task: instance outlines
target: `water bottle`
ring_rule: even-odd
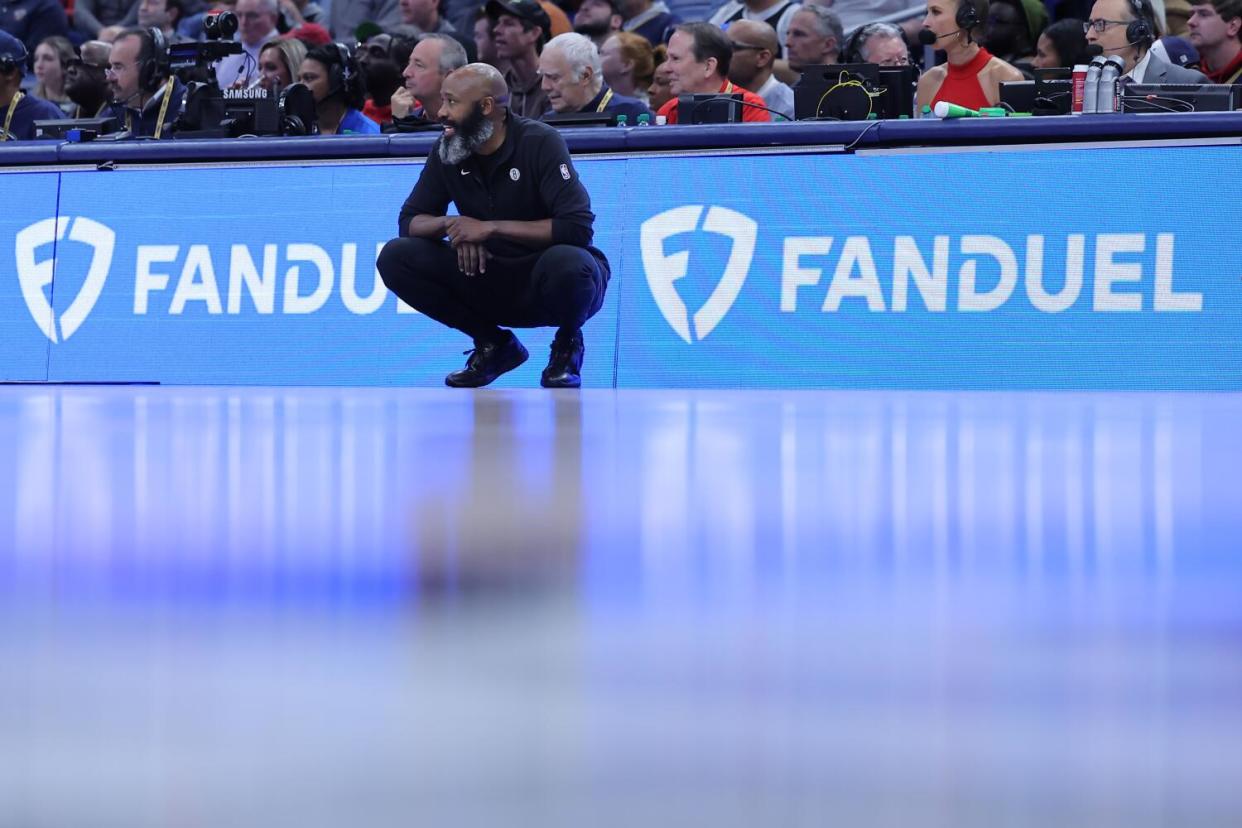
[[[1101,70],[1106,62],[1103,56],[1098,56],[1091,61],[1088,67],[1084,87],[1083,113],[1095,113],[1097,109],[1097,96]]]

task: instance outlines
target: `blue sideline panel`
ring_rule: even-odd
[[[648,190],[646,200],[630,202],[625,218],[627,262],[632,263],[622,298],[618,385],[629,387],[787,387],[1198,389],[1242,388],[1242,196],[1218,185],[1242,173],[1242,150],[1236,147],[1166,147],[898,155],[663,158],[640,162],[643,181],[683,182],[683,186]],[[1213,193],[1211,207],[1170,199],[1169,182],[1181,193]],[[903,278],[898,261],[926,270]]]
[[[576,162],[594,198],[598,242],[615,267],[607,304],[587,328],[587,382],[628,387],[782,387],[1232,389],[1242,387],[1242,272],[1236,202],[1199,212],[1169,201],[1160,182],[1177,181],[1182,192],[1207,192],[1241,170],[1242,151],[1235,147],[1165,147],[866,156],[819,155],[581,158]],[[54,341],[38,327],[12,277],[0,283],[0,313],[10,345],[0,357],[0,376],[31,376],[29,355],[52,353],[48,379],[197,383],[438,385],[468,342],[417,315],[404,314],[374,279],[374,253],[395,231],[395,213],[421,167],[410,163],[63,172]],[[17,213],[5,213],[0,244],[12,251],[16,232],[54,214],[55,175],[8,174],[0,182],[10,189],[25,180]],[[533,385],[550,331],[523,334],[536,358],[503,384]],[[100,234],[113,237],[104,279],[88,277]],[[939,206],[926,209],[918,192],[929,192]]]
[[[115,232],[115,248],[106,281],[88,317],[73,338],[55,347],[50,373],[52,381],[152,381],[194,384],[439,385],[447,371],[461,366],[469,339],[401,308],[373,269],[378,249],[397,232],[396,214],[423,165],[406,164],[169,170],[149,169],[107,173],[63,173],[62,216],[84,216]],[[586,375],[591,385],[612,386],[615,358],[617,298],[614,293],[591,325]],[[63,313],[88,284],[89,245],[65,247],[61,271],[68,288],[57,293],[57,314]],[[624,161],[600,161],[583,173],[599,208],[619,215],[615,198]],[[534,355],[531,364],[504,381],[515,386],[535,384],[553,332],[543,330],[521,334]],[[616,260],[622,236],[617,223],[599,222],[596,242]]]
[[[0,381],[43,381],[47,379],[50,339],[43,333],[35,320],[39,319],[53,333],[51,308],[56,226],[58,175],[54,173],[11,173],[0,176],[0,260]]]

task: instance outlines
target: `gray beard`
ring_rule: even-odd
[[[439,145],[438,154],[442,162],[449,165],[458,165],[464,161],[493,136],[494,132],[494,124],[489,120],[484,120],[477,132],[472,135],[464,135],[459,131],[446,138],[442,136]]]

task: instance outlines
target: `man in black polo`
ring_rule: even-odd
[[[399,236],[385,246],[376,265],[387,287],[409,305],[442,324],[466,333],[475,343],[466,367],[445,377],[447,386],[482,387],[526,361],[528,353],[512,332],[501,327],[558,327],[540,384],[552,388],[579,387],[584,346],[580,327],[601,308],[611,271],[603,254],[592,245],[594,220],[589,197],[576,172],[563,139],[554,128],[507,112],[508,88],[496,68],[476,62],[451,73],[443,83],[439,116],[446,129],[433,147],[415,187],[400,211]],[[445,216],[449,202],[454,203],[460,216]]]

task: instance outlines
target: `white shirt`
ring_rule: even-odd
[[[795,108],[793,91],[791,87],[777,79],[775,75],[770,75],[767,81],[756,92],[765,102],[768,107],[775,110],[790,120],[794,120],[794,114]],[[774,116],[773,120],[777,120]]]
[[[1152,56],[1151,50],[1148,50],[1140,61],[1138,61],[1132,70],[1121,77],[1125,78],[1130,78],[1136,83],[1144,83],[1144,79],[1147,69],[1150,64]]]
[[[243,53],[228,56],[222,59],[217,66],[216,72],[217,82],[222,90],[233,87],[240,79],[242,88],[247,88],[257,83],[260,76],[258,58],[263,45],[280,34],[274,29],[261,39],[253,47],[242,42]]]

